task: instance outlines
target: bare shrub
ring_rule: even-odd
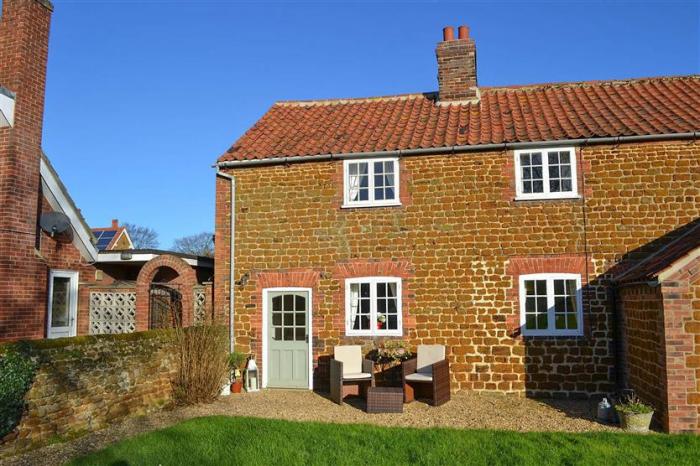
[[[187,404],[206,403],[214,401],[219,395],[223,386],[227,382],[229,373],[227,332],[224,326],[206,324],[185,328],[175,328],[175,349],[177,361],[177,372],[173,381],[174,399],[177,404]]]

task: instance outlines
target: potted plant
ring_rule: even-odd
[[[246,363],[247,357],[245,353],[238,352],[234,352],[229,355],[229,366],[231,373],[231,393],[241,393],[243,385],[242,376],[242,369],[244,369]]]
[[[374,348],[370,353],[369,358],[372,359],[379,368],[379,380],[384,383],[388,383],[394,385],[400,382],[400,362],[412,358],[412,353],[407,349],[407,345],[404,341],[398,340],[388,340],[383,342],[383,346]]]
[[[386,316],[381,314],[377,317],[377,329],[383,329],[386,321]]]
[[[628,395],[622,402],[615,404],[615,409],[619,417],[622,429],[629,432],[642,433],[648,432],[654,411],[653,407],[644,403],[635,395]]]

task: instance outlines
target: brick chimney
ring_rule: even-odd
[[[469,29],[465,26],[458,26],[458,36],[455,40],[453,27],[449,26],[443,29],[443,41],[437,44],[436,53],[438,65],[439,103],[445,103],[473,101],[478,102],[479,96],[477,85],[476,58],[476,49],[474,40],[469,37]]]
[[[2,90],[6,115],[0,128],[0,241],[14,244],[17,251],[27,249],[32,255],[36,237],[39,208],[40,164],[46,71],[50,21],[53,5],[47,0],[2,0],[2,14],[0,18],[0,86]]]

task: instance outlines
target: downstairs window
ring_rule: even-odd
[[[400,336],[402,332],[401,289],[401,279],[392,277],[365,277],[361,278],[346,279],[345,291],[346,301],[346,335],[383,336]]]
[[[526,336],[577,336],[582,335],[582,306],[581,275],[575,274],[532,274],[530,275],[521,275],[519,285],[521,322],[522,334]]]

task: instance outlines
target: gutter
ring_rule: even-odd
[[[700,138],[700,130],[691,132],[662,134],[570,139],[564,139],[547,141],[531,142],[496,143],[469,145],[460,145],[400,150],[339,153],[285,157],[279,157],[263,159],[254,159],[218,162],[215,166],[219,168],[233,168],[253,166],[287,164],[293,163],[327,161],[359,158],[416,156],[425,155],[440,155],[495,150],[504,151],[510,149],[540,148],[567,145],[615,144],[622,143],[657,141],[696,139]]]
[[[221,172],[219,167],[217,167],[216,175],[229,180],[230,182],[230,193],[231,203],[230,210],[231,214],[230,221],[230,260],[229,307],[229,352],[234,353],[234,278],[235,242],[235,203],[236,181],[234,176]]]

